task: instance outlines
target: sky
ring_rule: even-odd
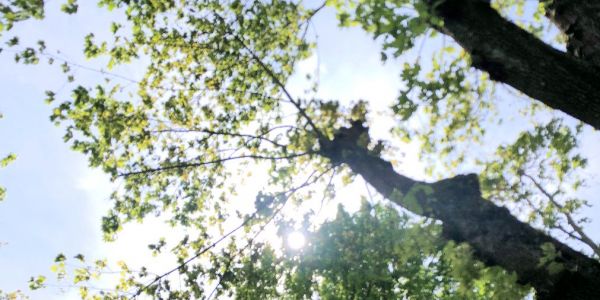
[[[139,224],[128,224],[115,243],[102,242],[100,219],[111,205],[107,198],[114,187],[101,171],[89,168],[85,156],[73,151],[62,140],[64,130],[48,121],[52,109],[43,102],[45,90],[58,90],[58,100],[70,96],[64,78],[56,69],[43,66],[26,66],[13,64],[12,57],[5,52],[0,57],[0,112],[5,116],[0,121],[0,156],[12,151],[19,158],[7,168],[0,170],[0,184],[7,189],[7,197],[0,205],[0,271],[0,288],[4,291],[24,290],[33,299],[77,299],[74,289],[52,286],[40,292],[27,292],[27,282],[31,276],[42,274],[50,275],[50,265],[57,254],[63,252],[69,257],[81,253],[93,259],[106,257],[111,261],[125,260],[135,266],[148,262],[150,255],[146,245],[160,235],[172,235],[172,230],[155,220]],[[344,101],[367,99],[375,111],[384,110],[395,97],[401,85],[400,79],[401,63],[381,64],[379,51],[381,47],[359,29],[338,29],[332,11],[326,10],[317,17],[311,34],[319,39],[315,55],[300,64],[298,68],[300,74],[320,70],[320,89],[318,95],[324,99],[340,99]],[[82,37],[93,30],[100,39],[107,35],[110,21],[120,17],[97,8],[88,1],[81,1],[79,13],[71,17],[55,13],[61,1],[48,1],[49,13],[43,22],[27,22],[16,25],[14,33],[35,41],[38,37],[46,39],[49,49],[60,49],[60,55],[80,64],[99,69],[103,66],[98,61],[86,61],[81,54]],[[600,157],[594,149],[599,149],[600,141],[597,133],[589,133],[583,145],[590,157],[590,176],[598,175]],[[112,72],[131,78],[141,78],[143,70],[138,67],[119,67]],[[76,72],[78,82],[95,82],[101,74],[78,68]],[[415,149],[407,148],[405,154],[406,168],[418,166]],[[159,270],[174,265],[168,259],[159,257],[151,262]],[[290,90],[299,94],[304,84],[298,76],[290,82]],[[600,240],[600,224],[596,221],[588,227],[590,234]],[[384,121],[374,124],[374,131],[385,136]],[[585,212],[591,216],[599,212],[597,207]],[[598,190],[588,190],[589,196],[597,195]],[[596,176],[590,183],[599,183]]]

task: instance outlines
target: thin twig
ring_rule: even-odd
[[[281,90],[292,105],[295,106],[298,111],[301,115],[307,122],[316,135],[319,140],[326,140],[326,137],[321,132],[313,121],[308,115],[305,110],[301,105],[300,102],[295,100],[285,86],[277,76],[262,60],[253,50],[249,48],[243,40],[236,34],[227,27],[227,33],[231,34],[237,42],[239,42],[244,49],[249,52],[251,56],[267,74],[273,81]],[[224,18],[217,13],[215,13],[215,17],[221,21],[221,22],[226,23]]]
[[[333,178],[334,178],[336,171],[335,166],[334,166],[330,169],[333,169],[332,175],[331,176],[326,186],[325,185],[325,189],[323,192],[323,196],[321,199],[319,210],[318,210],[316,215],[318,216],[320,214],[327,195],[326,193],[326,189],[330,187],[328,186],[331,186]]]
[[[195,163],[186,163],[155,168],[136,171],[121,173],[117,176],[122,177],[127,177],[137,175],[160,172],[176,169],[183,169],[213,164],[220,163],[233,160],[244,159],[251,159],[274,160],[278,160],[289,159],[307,155],[311,154],[311,152],[306,152],[304,153],[292,154],[284,156],[273,156],[251,155],[242,155],[234,157],[230,157],[222,158],[210,161],[203,161]]]
[[[126,81],[132,84],[140,85],[143,81],[138,80],[116,73],[100,69],[92,68],[65,58],[49,53],[46,51],[42,51],[38,53],[44,57],[50,58],[56,61],[62,62],[70,66],[96,73],[119,79]],[[206,88],[194,87],[180,87],[182,88],[158,86],[153,88],[158,89],[156,90],[175,92],[191,91],[204,92],[217,92],[219,91]],[[283,99],[272,97],[258,92],[237,90],[232,88],[224,88],[223,90],[241,95],[248,94],[256,96],[260,96],[266,98],[277,101],[288,101]],[[21,51],[9,49],[4,49],[3,51],[14,53],[20,53]],[[62,90],[68,81],[63,85],[58,90]],[[185,46],[190,47],[190,44]]]
[[[145,285],[138,290],[132,298],[135,298],[148,288],[165,277],[176,271],[180,270],[192,261],[216,246],[219,243],[243,227],[251,221],[257,215],[254,213],[239,225],[208,246],[204,248],[193,256],[189,258],[175,268],[172,269],[158,276],[151,282]]]
[[[559,209],[561,213],[565,215],[568,224],[579,234],[580,238],[579,240],[590,247],[596,255],[600,256],[600,246],[591,239],[584,231],[582,227],[578,225],[576,220],[572,217],[571,213],[564,210],[564,206],[558,202],[555,198],[556,193],[551,193],[546,190],[538,181],[527,173],[523,173],[523,176],[531,180],[534,185],[547,197],[549,201]]]
[[[260,228],[244,247],[239,250],[234,256],[230,258],[224,272],[220,275],[217,283],[207,298],[207,300],[211,299],[218,289],[222,282],[223,277],[225,273],[229,270],[231,263],[236,256],[240,254],[244,251],[251,246],[254,241],[264,230],[272,221],[283,209],[286,205],[290,197],[296,192],[301,189],[314,183],[319,180],[322,176],[328,172],[333,169],[335,174],[335,167],[331,167],[326,170],[317,176],[316,176],[314,180],[310,180],[317,171],[313,171],[308,177],[301,185],[284,193],[289,193],[289,195],[286,195],[283,202],[279,208],[273,212],[265,224],[263,224]]]
[[[199,128],[192,128],[188,129],[184,128],[168,128],[168,129],[149,131],[153,133],[204,133],[208,134],[207,138],[213,135],[235,136],[236,137],[249,138],[250,140],[257,139],[269,142],[275,146],[286,149],[288,145],[281,144],[271,139],[265,137],[270,133],[276,130],[285,128],[293,130],[297,130],[298,128],[292,125],[278,125],[267,129],[266,131],[260,133],[260,135],[255,135],[243,133],[222,131],[223,130],[214,130]]]

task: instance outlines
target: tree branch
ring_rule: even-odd
[[[281,212],[286,205],[290,197],[299,190],[312,184],[316,182],[324,175],[335,167],[330,167],[321,173],[312,180],[311,179],[317,171],[312,172],[305,181],[305,182],[298,186],[288,191],[279,193],[277,196],[284,195],[284,200],[279,208],[273,212],[267,220],[260,228],[245,246],[236,253],[236,256],[241,254],[245,250],[252,245],[253,241],[257,238],[259,234],[263,232],[265,227],[270,224],[275,217]],[[215,294],[222,282],[224,272],[219,277],[219,279],[216,285],[211,292],[207,298],[207,300],[210,300],[214,294]],[[226,267],[226,272],[227,272],[234,257],[230,258]],[[284,194],[289,193],[289,196]]]
[[[52,54],[47,51],[40,51],[39,55],[53,60],[62,62],[72,67],[122,80],[130,83],[131,84],[139,85],[143,82],[117,73],[116,73],[100,69],[93,68],[76,62],[63,57]],[[153,88],[158,90],[176,92],[186,91],[209,92],[216,92],[219,90],[208,89],[210,88],[190,87],[172,87],[158,86]],[[266,95],[262,93],[245,90],[240,90],[227,87],[221,90],[241,95],[247,94],[262,97],[276,101],[286,101],[283,99],[277,98]],[[3,49],[3,51],[17,54],[23,52],[24,50]],[[194,45],[183,45],[182,43],[181,47],[194,47]]]
[[[541,183],[527,173],[523,173],[522,175],[529,179],[536,187],[540,192],[545,195],[552,204],[557,207],[562,214],[566,216],[567,222],[579,236],[578,240],[589,246],[596,255],[600,257],[600,246],[591,239],[585,232],[582,227],[578,225],[576,220],[572,216],[572,214],[564,209],[564,205],[558,202],[555,198],[556,193],[550,193],[543,187]],[[568,235],[572,236],[571,234]]]
[[[597,66],[600,66],[600,2],[587,0],[552,0],[546,8],[546,15],[568,38],[567,45],[567,49],[569,53],[576,57],[590,62]]]
[[[174,128],[172,129],[166,129],[154,131],[152,132],[159,133],[205,133],[209,135],[209,136],[216,135],[231,136],[245,138],[249,138],[250,140],[257,139],[265,141],[270,143],[278,147],[286,149],[287,146],[265,137],[268,133],[272,131],[271,129],[264,133],[260,135],[244,134],[245,133],[230,132],[217,130],[213,130],[197,128],[188,129],[180,128]]]
[[[216,246],[225,239],[243,227],[249,224],[250,221],[255,219],[258,212],[254,212],[239,225],[206,247],[199,251],[193,256],[189,258],[176,267],[158,276],[151,282],[143,286],[134,294],[133,298],[135,298],[148,288],[162,279],[176,271],[180,270],[188,264]],[[319,180],[322,176],[331,170],[331,167],[320,174],[312,180],[311,180],[316,172],[314,170],[303,183],[297,186],[282,192],[275,194],[276,197],[284,196],[284,200],[281,206],[275,211],[273,213],[266,223],[261,228],[253,238],[254,240],[258,235],[272,220],[283,208],[287,202],[287,201],[295,192],[312,184]],[[214,289],[210,295],[214,294]],[[249,243],[244,249],[247,249]],[[209,295],[208,299],[210,299]]]
[[[324,139],[325,137],[318,128],[311,118],[307,114],[305,109],[301,106],[300,102],[295,100],[292,96],[283,83],[275,73],[262,60],[253,50],[248,47],[241,37],[227,27],[227,33],[231,34],[234,38],[251,56],[267,74],[273,81],[281,90],[284,94],[290,103],[297,109],[300,114],[307,122],[311,128],[316,134],[318,139]],[[215,12],[215,17],[225,24],[226,24],[225,19]]]
[[[273,160],[281,160],[294,158],[311,154],[311,152],[304,152],[306,153],[293,154],[282,156],[272,157],[268,156],[254,155],[242,155],[234,157],[227,157],[213,160],[209,161],[204,161],[193,163],[185,163],[173,165],[136,171],[121,173],[117,176],[122,177],[126,177],[151,173],[161,172],[176,169],[183,169],[203,166],[207,165],[220,163],[233,160],[244,159],[250,159]]]
[[[438,30],[454,38],[471,56],[473,66],[489,73],[492,79],[509,85],[555,109],[560,110],[590,125],[596,129],[600,129],[600,90],[598,86],[600,79],[600,71],[590,63],[559,51],[541,41],[531,34],[503,18],[490,6],[489,1],[475,0],[426,0],[433,14],[443,20],[443,25]]]
[[[510,272],[516,272],[520,284],[529,284],[536,289],[538,299],[600,299],[600,263],[572,249],[566,245],[518,220],[505,207],[500,207],[481,197],[477,175],[462,175],[432,183],[420,182],[395,172],[392,165],[367,149],[360,141],[364,141],[369,130],[356,121],[352,127],[340,129],[331,142],[322,142],[320,154],[330,159],[333,164],[344,163],[361,176],[382,195],[391,201],[419,215],[436,219],[442,221],[442,236],[448,240],[468,243],[474,251],[474,256],[488,266],[499,266]],[[548,244],[552,245],[559,254],[556,261],[565,268],[557,272],[552,272],[539,264],[546,255],[541,247]]]
[[[217,245],[222,241],[246,225],[257,215],[254,213],[239,225],[224,235],[214,242],[209,245],[198,252],[193,256],[189,258],[182,263],[176,267],[158,276],[151,282],[143,286],[134,294],[133,299],[137,298],[140,294],[151,286],[172,273],[181,269],[191,262]]]

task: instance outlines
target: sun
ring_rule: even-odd
[[[305,245],[306,240],[304,234],[300,232],[296,231],[291,233],[290,233],[287,238],[287,243],[289,247],[295,250],[297,250],[301,248]]]

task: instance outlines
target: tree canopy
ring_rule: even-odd
[[[578,193],[586,187],[582,170],[588,166],[580,145],[583,134],[596,139],[600,128],[600,28],[595,18],[600,12],[600,5],[593,1],[373,0],[336,0],[310,4],[302,1],[140,0],[99,0],[98,8],[122,16],[108,28],[113,38],[103,40],[93,31],[82,41],[85,57],[106,63],[94,86],[80,85],[74,70],[87,67],[50,52],[52,41],[32,41],[10,34],[15,25],[44,17],[44,1],[12,0],[0,5],[0,31],[6,50],[18,63],[54,65],[66,77],[71,94],[46,91],[46,102],[54,109],[49,119],[65,129],[64,140],[120,184],[111,196],[113,207],[101,221],[106,240],[113,240],[127,223],[158,215],[181,233],[181,239],[173,243],[160,238],[148,248],[155,253],[170,251],[174,257],[172,270],[156,275],[144,268],[134,270],[122,261],[118,280],[107,279],[107,261],[57,255],[53,268],[58,278],[76,285],[83,299],[122,299],[146,296],[159,299],[265,298],[384,299],[519,299],[533,294],[538,299],[595,299],[600,297],[600,245],[587,233],[581,211],[591,204]],[[299,63],[314,54],[319,42],[310,35],[312,19],[327,10],[334,10],[340,27],[360,27],[380,45],[382,63],[403,65],[398,96],[386,113],[388,134],[369,130],[378,117],[370,102],[359,99],[319,99],[319,76],[306,75],[306,93],[293,93],[290,84]],[[362,177],[378,193],[367,198],[342,199],[335,193]],[[322,203],[334,201],[363,201],[358,212],[349,212],[340,205],[334,219],[319,220]],[[410,145],[417,145],[424,172],[407,169],[401,153]],[[144,68],[144,78],[128,78],[111,71],[129,63]],[[290,232],[302,232],[309,243],[299,250],[284,243]],[[260,192],[239,201],[242,188],[251,179],[261,183]],[[67,0],[61,8],[65,14],[78,14],[77,0]],[[114,286],[110,289],[92,290],[89,283],[105,280]],[[45,276],[32,277],[30,288],[44,288]],[[67,260],[76,260],[82,267],[68,268]],[[15,155],[10,155],[0,163],[5,166]],[[504,98],[520,98],[513,103]]]

